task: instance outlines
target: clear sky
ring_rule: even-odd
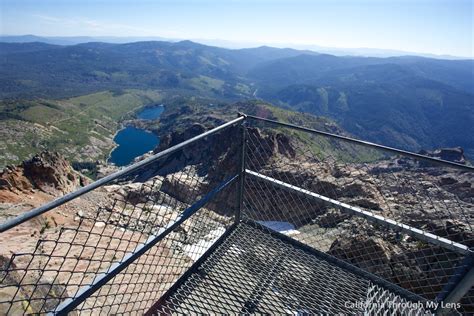
[[[217,39],[241,42],[276,43],[286,43],[354,48],[364,47],[403,50],[407,51],[473,57],[473,0],[193,0],[0,0],[1,8],[0,34],[8,35],[33,34],[43,36],[158,36],[177,39]]]

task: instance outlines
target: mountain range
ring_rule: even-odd
[[[64,46],[38,42],[18,43],[0,43],[0,95],[1,99],[64,98],[107,90],[116,91],[123,89],[147,89],[207,97],[222,100],[263,99],[283,108],[329,117],[350,133],[364,139],[410,150],[429,149],[442,146],[462,146],[469,157],[474,157],[474,60],[448,60],[409,56],[385,58],[329,55],[308,50],[284,49],[263,46],[245,49],[228,49],[204,45],[188,41],[173,42],[148,41],[122,44],[95,42]]]
[[[196,38],[191,41],[206,45],[234,49],[258,47],[264,45],[281,48],[292,48],[300,50],[307,50],[339,56],[349,56],[384,57],[404,56],[409,55],[442,59],[466,59],[464,57],[415,52],[411,52],[393,49],[369,48],[365,47],[353,48],[329,47],[311,44],[277,43],[269,43],[263,44],[259,42],[243,41],[235,41],[215,39],[204,39]],[[159,41],[178,42],[182,40],[155,36],[141,36],[137,37],[129,36],[125,37],[117,36],[49,36],[24,35],[0,35],[0,42],[15,43],[41,42],[58,45],[72,45],[92,42],[121,43],[126,43],[146,41]]]

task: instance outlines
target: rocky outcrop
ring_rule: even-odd
[[[352,238],[339,238],[334,241],[328,253],[362,268],[367,271],[381,275],[388,275],[387,266],[391,260],[391,257],[395,252],[394,246],[381,238],[359,235]]]
[[[184,203],[192,204],[196,202],[198,197],[205,192],[204,188],[208,187],[208,184],[203,177],[197,177],[193,172],[180,171],[173,174],[171,174],[165,177],[161,186],[161,191],[178,200]]]
[[[463,164],[467,163],[466,162],[466,161],[463,148],[459,147],[454,147],[456,148],[445,148],[437,149],[433,151],[428,151],[424,150],[420,151],[420,154],[440,159],[458,163]]]
[[[162,191],[185,203],[190,203],[203,193],[208,192],[218,184],[237,174],[240,158],[241,130],[239,126],[235,126],[191,144],[155,163],[146,167],[133,181],[144,182],[158,175],[164,177]],[[264,165],[270,164],[270,160],[279,157],[293,158],[296,154],[290,138],[286,134],[275,132],[263,132],[257,128],[247,128],[247,156],[258,157],[259,164]],[[211,128],[206,125],[198,123],[191,125],[187,128],[176,130],[162,137],[160,144],[154,151],[155,154],[205,132]],[[231,213],[236,204],[235,190],[225,190],[208,206],[212,209],[214,204],[220,206],[214,210],[222,215]],[[228,206],[222,207],[222,202]],[[212,116],[209,120],[213,120]]]
[[[215,175],[216,165],[223,163],[226,165],[225,174],[229,174],[236,171],[234,159],[238,159],[237,149],[239,128],[233,127],[213,135],[191,144],[148,167],[146,171],[140,176],[140,182],[158,174],[162,176],[180,171],[187,166],[195,166],[197,173],[203,176],[210,173]],[[160,140],[160,144],[154,151],[155,154],[203,133],[211,128],[201,124],[194,124],[183,130],[175,131],[163,136]],[[225,169],[219,168],[220,172]]]
[[[454,172],[445,173],[438,178],[438,185],[447,191],[451,193],[456,195],[460,200],[465,202],[474,204],[474,173]]]
[[[240,127],[235,126],[208,137],[201,141],[194,143],[175,154],[170,156],[162,165],[167,167],[160,168],[160,174],[163,175],[177,171],[189,165],[199,165],[198,172],[204,175],[204,171],[210,171],[213,175],[224,172],[226,175],[236,171],[235,166],[239,163],[241,132]],[[262,165],[268,164],[270,157],[284,156],[290,158],[295,157],[295,151],[290,138],[286,134],[275,132],[270,132],[264,133],[261,129],[257,128],[247,127],[247,152],[249,156],[257,157]],[[157,153],[205,132],[211,128],[199,123],[190,126],[180,131],[174,131],[162,137],[160,141],[160,145],[153,151]]]
[[[338,201],[344,202],[365,209],[382,213],[384,209],[387,209],[386,202],[380,192],[371,180],[370,175],[354,166],[334,167],[331,162],[295,161],[291,158],[284,159],[280,157],[279,161],[266,166],[260,166],[260,173],[276,179]],[[247,182],[248,188],[245,193],[249,196],[248,200],[251,207],[260,210],[255,215],[257,220],[273,220],[292,219],[294,224],[299,227],[312,223],[323,214],[329,213],[332,209],[330,205],[319,200],[306,197],[296,192],[278,188],[264,181],[249,176]],[[322,225],[335,225],[335,223],[329,223],[327,219],[343,218],[347,215],[333,216],[328,214]],[[249,163],[250,169],[254,170],[254,163]]]
[[[24,169],[20,166],[7,166],[0,174],[0,190],[21,191],[28,191],[34,188],[30,180],[24,175]]]
[[[270,159],[277,159],[281,157],[294,158],[296,155],[294,146],[290,138],[286,134],[275,132],[265,133],[261,130],[257,128],[247,128],[247,134],[248,140],[246,149],[249,157],[252,157],[252,165],[257,171],[262,166],[268,165],[270,163]]]
[[[4,190],[26,192],[37,189],[45,192],[52,193],[58,192],[67,193],[86,183],[87,179],[76,172],[61,154],[45,151],[36,155],[31,159],[23,162],[20,166],[7,166],[0,174],[0,190]]]

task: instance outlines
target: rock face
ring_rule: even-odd
[[[456,147],[454,148],[443,148],[432,151],[433,152],[423,150],[419,152],[421,154],[440,159],[454,162],[462,164],[466,164],[466,160],[464,156],[464,150],[460,147]]]
[[[7,166],[0,174],[0,190],[8,190],[13,191],[17,190],[22,191],[27,191],[33,188],[32,184],[28,178],[24,175],[23,170],[20,165],[16,167],[14,166]]]
[[[35,155],[32,159],[25,161],[20,165],[16,166],[7,166],[0,174],[0,190],[8,190],[13,192],[18,191],[27,192],[35,189],[50,193],[59,192],[65,193],[73,191],[79,186],[84,184],[87,180],[72,169],[71,165],[59,154],[45,151]]]
[[[196,176],[192,172],[186,171],[180,171],[165,177],[161,187],[161,191],[171,196],[184,203],[191,204],[195,202],[196,196],[199,196],[206,191],[202,189],[208,185],[202,178]]]
[[[453,273],[453,263],[458,262],[459,258],[457,254],[447,251],[439,247],[430,246],[426,244],[418,243],[406,243],[391,236],[378,233],[374,236],[368,236],[361,232],[354,235],[350,235],[346,232],[334,241],[329,249],[328,253],[334,256],[382,277],[409,290],[416,292],[423,292],[424,287],[430,288],[430,292],[424,294],[430,297],[442,290],[442,286],[447,280],[446,276],[439,272],[448,273]]]
[[[221,132],[205,138],[192,144],[173,154],[166,158],[159,166],[158,174],[164,175],[175,172],[189,165],[194,165],[198,174],[205,175],[209,173],[217,174],[211,170],[216,169],[216,165],[225,164],[225,170],[222,166],[218,167],[219,171],[225,171],[225,174],[235,173],[238,160],[238,145],[240,145],[239,132],[239,127],[231,127]],[[201,124],[194,124],[189,127],[181,131],[176,131],[163,137],[154,152],[157,153],[191,138],[201,134],[210,129]]]
[[[162,190],[179,200],[187,203],[191,202],[188,197],[200,193],[208,192],[222,182],[237,174],[240,158],[241,130],[239,126],[235,126],[192,144],[149,167],[139,176],[138,181],[145,181],[157,175],[165,177]],[[259,166],[267,165],[276,157],[283,157],[288,160],[296,156],[295,150],[290,137],[282,133],[276,132],[263,132],[259,128],[247,127],[247,156],[258,157]],[[188,128],[170,133],[161,138],[160,146],[155,149],[155,153],[159,152],[205,132],[210,128],[202,124],[192,124]],[[211,202],[209,206],[212,210],[214,204],[219,205],[227,204],[226,207],[215,208],[214,211],[224,215],[229,214],[236,204],[236,190],[230,190],[220,193],[215,203]],[[173,179],[167,176],[173,174]],[[197,177],[201,180],[196,181]]]
[[[386,202],[381,194],[370,180],[370,176],[356,167],[351,166],[335,167],[326,162],[304,161],[294,161],[291,156],[280,156],[279,161],[266,165],[258,163],[248,162],[249,168],[267,176],[333,199],[376,212],[381,212],[386,206]],[[251,207],[259,210],[253,216],[258,220],[280,220],[284,218],[291,218],[297,227],[303,226],[312,222],[321,215],[322,225],[336,225],[327,219],[344,219],[346,215],[337,216],[330,211],[331,207],[321,201],[307,198],[290,191],[274,187],[262,181],[249,177],[247,183],[249,188],[246,192]]]
[[[160,169],[160,174],[164,175],[181,169],[188,165],[199,165],[197,172],[205,175],[209,170],[212,176],[222,173],[230,174],[236,170],[235,166],[238,165],[240,152],[241,129],[237,126],[228,129],[189,146],[169,158],[165,168]],[[282,133],[273,132],[271,133],[263,133],[259,128],[247,127],[247,146],[248,155],[258,156],[261,164],[267,164],[270,158],[276,156],[295,157],[295,152],[289,137]],[[154,154],[205,132],[210,129],[201,124],[194,124],[182,131],[178,131],[168,134],[161,138],[160,145],[154,150]]]

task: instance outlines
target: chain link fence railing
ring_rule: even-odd
[[[174,283],[234,222],[234,214],[238,204],[236,199],[237,169],[226,165],[239,165],[232,160],[236,155],[231,151],[238,147],[232,144],[233,134],[237,132],[239,119],[223,128],[171,149],[167,154],[159,154],[141,166],[133,166],[107,183],[66,203],[62,200],[53,205],[52,210],[28,221],[24,225],[37,221],[41,223],[41,231],[30,238],[38,238],[35,243],[27,242],[22,249],[8,256],[8,249],[2,249],[0,268],[0,314],[12,315],[57,313],[62,314],[144,314]],[[225,149],[223,154],[209,155],[218,145]],[[20,226],[11,223],[3,223],[2,229],[9,225],[18,230]],[[62,225],[55,222],[62,213]]]
[[[390,151],[375,145],[242,115],[237,119],[174,146],[127,168],[0,225],[1,235],[17,240],[16,231],[23,233],[30,227],[42,226],[39,232],[26,239],[24,247],[3,250],[0,259],[0,314],[67,314],[272,313],[318,313],[420,315],[446,311],[435,305],[442,302],[462,302],[457,311],[467,313],[474,312],[474,296],[468,276],[472,271],[473,221],[474,214],[473,173],[469,168],[407,153]]]
[[[329,136],[253,118],[247,130],[246,169],[243,217],[260,223],[272,230],[278,231],[318,250],[336,257],[383,278],[431,301],[440,302],[446,298],[454,283],[472,267],[474,206],[474,172],[467,167],[439,163],[434,160],[417,159],[416,155],[390,152],[364,143]],[[474,313],[474,299],[472,289],[462,298],[460,312]]]

